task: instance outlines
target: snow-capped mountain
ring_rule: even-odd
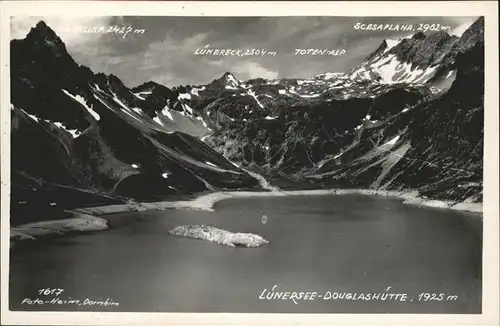
[[[453,67],[456,71],[456,77],[450,89],[440,97],[421,102],[411,107],[406,107],[379,125],[364,125],[353,142],[340,150],[338,154],[322,161],[314,171],[310,171],[306,177],[327,185],[341,183],[358,186],[388,189],[417,189],[421,196],[448,200],[477,202],[482,200],[482,186],[484,95],[484,43],[480,38],[472,47],[456,56]]]
[[[67,52],[61,39],[42,21],[24,39],[11,41],[12,137],[12,215],[20,216],[33,209],[50,211],[50,217],[59,209],[120,202],[133,198],[139,200],[155,200],[213,189],[256,189],[260,187],[252,172],[259,172],[279,187],[353,187],[395,189],[418,189],[422,195],[443,199],[480,201],[482,188],[482,140],[484,47],[483,42],[484,21],[481,17],[459,38],[440,32],[428,35],[417,34],[398,40],[386,40],[357,67],[348,73],[328,72],[304,79],[244,80],[229,72],[205,85],[192,85],[170,88],[151,81],[133,88],[126,87],[117,76],[94,72],[76,63]]]
[[[231,160],[256,169],[283,187],[301,185],[310,182],[309,186],[346,186],[397,189],[419,189],[421,193],[432,197],[453,200],[481,200],[482,172],[483,64],[484,57],[483,38],[484,21],[481,17],[459,38],[440,32],[428,35],[418,34],[396,41],[385,41],[358,66],[349,73],[324,73],[308,79],[254,80],[238,82],[234,89],[221,89],[213,97],[214,91],[192,106],[202,111],[209,107],[212,113],[223,112],[231,120],[214,128],[214,133],[204,141]]]
[[[444,55],[450,51],[452,47],[458,39],[456,36],[451,36],[444,32],[438,32],[429,36],[422,33],[418,33],[411,36],[397,40],[385,40],[376,51],[371,54],[364,63],[354,70],[351,75],[352,80],[358,78],[362,79],[375,80],[381,83],[388,84],[395,84],[399,83],[408,84],[425,84],[433,77]]]
[[[456,72],[451,66],[458,53],[463,53],[475,45],[478,39],[483,38],[484,24],[484,18],[479,18],[460,38],[441,31],[426,35],[420,32],[397,40],[385,40],[373,53],[368,56],[366,61],[352,71],[350,75],[350,79],[365,79],[386,84],[427,84],[438,91],[450,86],[456,76]]]
[[[228,72],[208,85],[199,85],[192,88],[196,95],[190,104],[201,112],[211,98],[218,99],[232,97],[229,102],[240,102],[243,107],[252,108],[257,105],[253,112],[263,111],[267,117],[275,113],[276,102],[297,103],[327,102],[355,98],[375,98],[393,90],[405,88],[407,91],[420,93],[424,97],[437,96],[447,91],[456,77],[456,71],[452,65],[456,56],[470,48],[476,40],[481,38],[480,32],[483,22],[481,18],[459,38],[442,31],[427,35],[419,33],[396,40],[386,40],[358,66],[348,73],[327,72],[305,79],[285,79],[273,80],[257,79],[246,81],[239,80],[235,75]],[[230,112],[223,112],[231,119],[249,119],[237,109]]]

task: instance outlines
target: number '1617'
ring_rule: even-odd
[[[41,295],[47,296],[52,295],[58,296],[62,294],[64,291],[63,289],[55,288],[43,288],[38,290],[38,293]]]

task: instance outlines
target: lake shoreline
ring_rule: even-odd
[[[402,199],[404,204],[433,208],[448,209],[478,214],[482,215],[482,203],[476,203],[444,201],[418,197],[416,191],[393,191],[362,189],[320,189],[318,190],[297,190],[258,192],[248,191],[236,191],[204,193],[189,200],[167,201],[144,203],[136,202],[132,203],[75,209],[66,211],[73,217],[67,219],[53,220],[32,223],[11,227],[11,245],[14,240],[35,240],[39,237],[46,237],[55,236],[71,232],[89,232],[104,231],[109,229],[109,224],[105,217],[108,215],[131,212],[152,211],[159,211],[171,209],[184,209],[208,211],[214,211],[213,207],[216,203],[226,199],[239,198],[270,197],[301,196],[340,195],[358,194],[370,196],[391,197]]]
[[[299,196],[263,197],[235,198],[215,202],[213,211],[178,209],[127,213],[103,216],[109,221],[109,232],[68,233],[55,237],[40,238],[36,241],[19,241],[11,251],[11,310],[31,310],[114,311],[219,313],[224,306],[224,312],[243,313],[478,313],[481,308],[482,220],[471,214],[442,209],[425,209],[405,204],[398,198],[367,196],[354,194],[342,196]],[[79,306],[59,305],[55,307],[22,304],[23,300],[32,297],[41,284],[62,288],[74,298],[95,300],[110,298],[119,303],[118,307]],[[389,286],[408,297],[406,302],[390,300],[350,300],[329,298],[334,293],[387,293]],[[290,300],[259,298],[287,292],[315,292],[328,298],[298,301],[298,306]],[[270,242],[261,246],[248,248],[222,236],[229,233],[257,235]],[[421,293],[433,290],[459,296],[456,300],[445,302],[409,302]],[[182,232],[191,226],[203,232]],[[223,234],[202,229],[220,229]]]

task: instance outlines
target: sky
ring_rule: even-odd
[[[28,17],[11,17],[11,39],[22,39],[38,21],[43,20],[58,34],[77,63],[90,67],[93,71],[116,75],[129,87],[137,86],[147,81],[154,81],[170,87],[182,85],[198,85],[207,83],[229,71],[242,81],[259,77],[268,79],[287,78],[307,78],[324,72],[347,72],[358,65],[386,39],[398,39],[417,32],[381,30],[375,31],[356,29],[356,24],[413,25],[415,29],[421,24],[438,24],[449,27],[448,33],[460,36],[478,17],[289,17],[176,17],[168,16],[158,17],[144,16],[108,17]],[[234,50],[257,49],[266,51],[266,55],[240,56],[221,56],[196,54],[196,49],[204,49],[207,45],[213,49],[230,49]],[[339,56],[327,55],[296,55],[296,49],[340,50],[345,49],[345,54]],[[95,33],[81,32],[91,27],[107,29],[111,26],[133,30],[127,34],[99,32]],[[134,33],[136,29],[144,32]],[[275,55],[268,54],[275,51]]]

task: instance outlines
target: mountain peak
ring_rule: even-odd
[[[222,76],[213,80],[209,84],[205,85],[210,88],[222,88],[231,89],[229,88],[235,89],[241,86],[241,81],[236,78],[231,72],[225,72]]]
[[[468,28],[468,29],[472,29],[483,28],[484,30],[484,16],[481,16],[473,22]]]
[[[46,22],[42,20],[40,21],[36,24],[35,28],[42,29],[50,29],[50,27],[45,23]]]
[[[422,40],[426,38],[426,36],[423,32],[419,32],[415,34],[412,37],[412,39],[417,40]]]
[[[131,89],[133,89],[133,90],[141,88],[145,88],[156,87],[160,86],[160,84],[154,81],[149,81],[142,83],[143,84],[137,86]]]
[[[233,73],[229,72],[225,72],[222,76],[222,80],[223,79],[230,81],[237,80],[237,79]]]
[[[384,39],[377,49],[373,52],[367,57],[367,60],[369,60],[377,56],[378,55],[383,53],[387,51],[395,46],[399,43],[399,40]]]
[[[172,90],[169,88],[157,82],[153,81],[148,81],[144,83],[131,89],[132,92],[135,93],[139,92],[150,91],[159,92],[163,94],[171,94]]]
[[[42,20],[30,29],[25,38],[19,39],[15,39],[11,41],[11,47],[14,46],[21,48],[23,50],[17,50],[25,56],[31,56],[39,58],[37,59],[46,58],[42,60],[51,60],[55,57],[59,60],[63,60],[65,65],[74,65],[76,64],[72,58],[68,53],[65,44],[57,34]]]
[[[485,17],[481,16],[475,22],[471,24],[467,30],[462,34],[462,38],[465,34],[465,37],[469,37],[467,36],[471,34],[476,34],[479,32],[485,31],[484,30],[484,18]]]
[[[453,37],[445,31],[437,31],[429,36],[429,37],[436,38],[441,38],[448,39]]]
[[[478,42],[484,40],[484,17],[479,17],[474,23],[470,25],[468,29],[462,34],[457,42],[457,46],[460,51],[464,51],[465,50],[471,48]]]
[[[237,87],[241,82],[231,73],[229,72],[225,72],[221,79],[228,85],[229,85],[233,87]]]
[[[26,37],[27,38],[31,38],[42,39],[52,41],[57,40],[61,41],[60,40],[56,33],[42,20],[35,25],[35,27],[30,28],[30,31]]]

